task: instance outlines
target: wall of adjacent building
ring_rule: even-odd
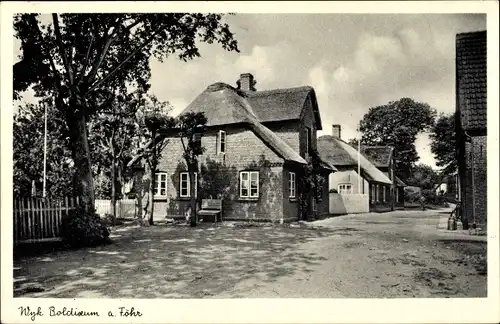
[[[487,137],[485,136],[473,136],[470,143],[465,143],[465,186],[463,189],[465,193],[464,197],[465,215],[471,224],[475,221],[478,226],[485,226],[487,222],[487,169],[486,165],[487,157],[486,151]]]

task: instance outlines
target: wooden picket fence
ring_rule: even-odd
[[[79,204],[79,198],[66,198],[60,201],[52,201],[49,199],[30,197],[28,198],[18,198],[14,200],[14,234],[14,244],[23,243],[32,243],[61,240],[61,231],[62,219],[67,216],[71,211],[76,209]]]
[[[134,218],[137,216],[138,212],[135,199],[121,199],[116,201],[116,216],[119,218]],[[111,200],[95,199],[95,205],[96,213],[103,217],[106,215],[112,215],[112,204]]]

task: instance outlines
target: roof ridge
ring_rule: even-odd
[[[486,30],[477,30],[475,31],[465,32],[457,33],[456,36],[458,37],[462,37],[473,36],[479,34],[485,33],[488,31]]]
[[[284,88],[279,88],[263,90],[255,91],[246,91],[245,94],[251,97],[252,96],[275,93],[291,91],[292,90],[297,90],[301,89],[305,90],[309,90],[313,89],[313,87],[308,85],[303,85],[305,86],[300,86]]]

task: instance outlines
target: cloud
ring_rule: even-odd
[[[279,48],[270,46],[265,47],[261,46],[254,46],[250,55],[243,55],[238,58],[234,65],[236,70],[245,73],[251,73],[259,77],[259,81],[263,83],[268,83],[274,81],[275,77],[275,65],[273,59],[277,56]]]
[[[351,55],[335,66],[324,61],[318,63],[308,71],[308,81],[315,87],[322,116],[324,130],[320,134],[331,134],[331,124],[342,124],[342,138],[346,140],[359,136],[356,130],[359,122],[370,107],[376,106],[405,97],[411,97],[416,100],[426,102],[440,111],[452,112],[454,108],[454,50],[449,41],[443,43],[444,36],[427,35],[409,27],[395,32],[379,35],[369,32],[360,34],[356,40],[356,46]],[[430,140],[427,134],[421,134],[416,141],[416,146],[423,163],[434,165],[435,161],[429,147]]]
[[[255,75],[258,90],[281,88],[310,85],[316,89],[324,130],[318,134],[330,134],[332,123],[342,124],[345,140],[358,136],[356,129],[359,121],[370,107],[407,97],[428,103],[442,112],[452,112],[455,108],[455,33],[486,29],[486,18],[485,14],[475,15],[367,14],[238,14],[225,18],[239,43],[240,53],[224,51],[219,44],[198,43],[201,57],[187,62],[182,62],[176,57],[170,57],[162,63],[151,60],[151,91],[161,99],[170,101],[174,107],[174,113],[180,112],[211,83],[224,82],[234,86],[240,73],[250,72]],[[428,140],[424,136],[417,141],[417,147],[422,156],[427,155]]]

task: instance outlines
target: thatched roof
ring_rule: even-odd
[[[292,120],[300,119],[305,103],[308,98],[312,101],[313,111],[315,116],[317,129],[322,130],[321,120],[318,107],[316,100],[316,96],[313,88],[309,86],[304,86],[300,87],[282,89],[278,89],[262,91],[251,91],[245,92],[247,99],[253,108],[256,115],[261,122]]]
[[[318,130],[322,129],[321,121],[315,93],[313,88],[309,86],[261,91],[241,91],[227,84],[219,82],[209,86],[186,107],[181,113],[190,112],[204,112],[208,120],[207,126],[216,126],[244,122],[245,116],[240,114],[239,110],[235,110],[233,106],[234,95],[245,99],[250,107],[250,111],[257,119],[261,123],[279,121],[300,119],[307,99],[311,100],[316,121],[316,126]]]
[[[361,145],[361,152],[377,167],[388,167],[394,150],[394,148],[390,146],[365,146]]]
[[[216,83],[211,85],[196,98],[183,112],[203,112],[207,118],[207,127],[211,126],[233,124],[246,124],[269,148],[286,161],[295,162],[301,164],[307,164],[307,161],[303,158],[275,133],[261,123],[255,113],[253,108],[248,101],[246,96],[243,92],[223,83]],[[132,165],[140,158],[139,154],[128,164]],[[151,146],[149,142],[146,147]]]
[[[318,138],[317,144],[320,157],[334,166],[357,166],[358,162],[358,151],[349,144],[338,138],[330,135],[325,135]],[[365,175],[373,181],[386,184],[392,184],[392,181],[385,175],[368,159],[361,153],[359,157],[360,166]]]

